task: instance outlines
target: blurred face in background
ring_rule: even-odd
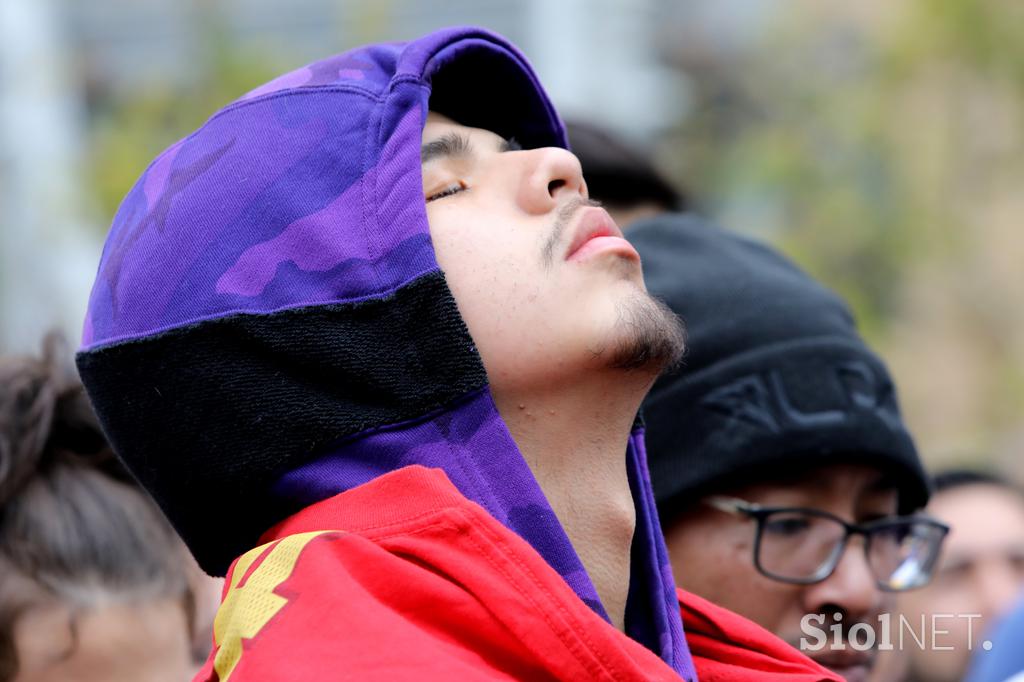
[[[18,669],[13,682],[179,682],[190,678],[195,671],[185,610],[178,599],[160,598],[126,602],[114,601],[75,611],[60,603],[33,606],[21,615],[15,623],[14,640],[18,658]]]
[[[851,537],[832,574],[817,583],[801,585],[782,582],[760,573],[754,565],[755,523],[751,518],[728,514],[700,503],[671,523],[666,530],[666,539],[674,571],[683,588],[751,619],[798,649],[802,635],[801,620],[806,614],[825,614],[824,629],[832,626],[834,615],[841,614],[844,631],[858,622],[876,624],[878,614],[892,609],[893,593],[880,590],[865,556],[862,537]],[[865,523],[894,516],[897,511],[897,492],[876,468],[842,464],[817,468],[797,477],[721,490],[723,494],[765,507],[798,507],[823,511],[850,523]],[[832,651],[827,647],[807,655],[849,680],[865,680],[874,662],[876,651]],[[774,533],[783,534],[792,531],[783,518]]]
[[[971,637],[974,651],[980,651],[985,632],[1013,603],[1024,587],[1024,500],[1017,492],[999,485],[978,483],[959,486],[936,493],[928,507],[930,513],[951,526],[933,581],[927,587],[900,595],[899,606],[908,621],[919,623],[922,613],[929,623],[934,614],[980,614],[980,618],[941,618],[939,626],[950,634],[941,636],[938,643],[953,650],[922,650],[912,642],[904,646],[904,661],[909,668],[910,679],[932,682],[954,682],[962,679],[972,652],[968,647],[968,622],[972,627]]]

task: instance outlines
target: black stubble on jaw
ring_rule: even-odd
[[[610,367],[627,370],[649,370],[658,373],[675,368],[680,362],[685,351],[686,330],[682,320],[662,301],[645,293],[639,293],[619,305],[616,335],[616,345],[611,349]]]

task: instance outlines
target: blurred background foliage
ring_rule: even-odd
[[[89,84],[86,100],[90,108],[86,166],[103,172],[89,172],[87,179],[88,187],[95,197],[102,215],[112,217],[124,196],[150,162],[166,147],[199,127],[218,108],[288,69],[286,57],[269,55],[263,51],[237,44],[226,25],[218,5],[196,3],[194,47],[201,53],[196,60],[204,66],[188,78],[176,80],[152,79],[129,89],[106,91],[102,80],[94,79]]]
[[[780,4],[763,31],[732,59],[710,59],[700,41],[680,40],[670,59],[693,78],[693,114],[680,120],[660,148],[660,159],[724,224],[761,235],[775,242],[852,302],[866,336],[893,367],[907,416],[931,462],[997,457],[1019,468],[1024,392],[1024,190],[1024,3],[998,0],[908,0],[904,2],[827,3],[797,2]]]
[[[1014,0],[708,0],[698,3],[601,1],[568,4],[588,14],[567,19],[600,29],[639,8],[658,61],[659,90],[679,95],[659,125],[641,129],[620,118],[617,129],[652,151],[656,161],[723,225],[774,241],[852,303],[866,336],[894,370],[907,418],[931,464],[994,459],[1019,470],[1024,443],[1024,190],[1024,3]],[[230,27],[236,1],[190,0],[193,54],[188,73],[116,86],[94,67],[82,67],[87,117],[83,186],[88,188],[101,234],[129,187],[158,152],[193,129],[219,107],[279,73],[316,57],[300,39],[269,44],[241,36]],[[353,0],[321,15],[336,51],[370,40],[404,38],[449,23],[481,23],[516,40],[534,61],[562,112],[558,79],[546,75],[570,48],[532,40],[544,23],[511,23],[521,12],[517,3],[366,2]],[[598,100],[628,99],[642,74],[604,80]],[[609,45],[589,45],[591,60]],[[547,20],[551,8],[530,15]]]

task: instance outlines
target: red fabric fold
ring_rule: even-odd
[[[498,680],[605,680],[609,682],[678,682],[679,676],[655,654],[617,630],[586,605],[532,547],[474,503],[464,498],[441,471],[410,465],[304,509],[272,529],[263,539],[267,543],[240,556],[231,567],[214,630],[215,649],[194,682],[277,682],[281,680],[365,680],[491,682]]]
[[[677,590],[687,639],[700,682],[843,682],[843,678],[823,667],[775,635],[748,619],[683,590]]]

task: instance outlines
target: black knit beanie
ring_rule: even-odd
[[[665,301],[688,325],[688,351],[681,369],[660,379],[645,401],[646,438],[652,482],[663,521],[717,486],[758,481],[779,474],[849,461],[878,467],[896,480],[902,512],[922,508],[929,495],[928,482],[911,437],[901,419],[894,386],[884,363],[864,345],[847,304],[772,248],[704,222],[691,215],[669,214],[636,223],[627,235],[641,253],[648,290]]]

